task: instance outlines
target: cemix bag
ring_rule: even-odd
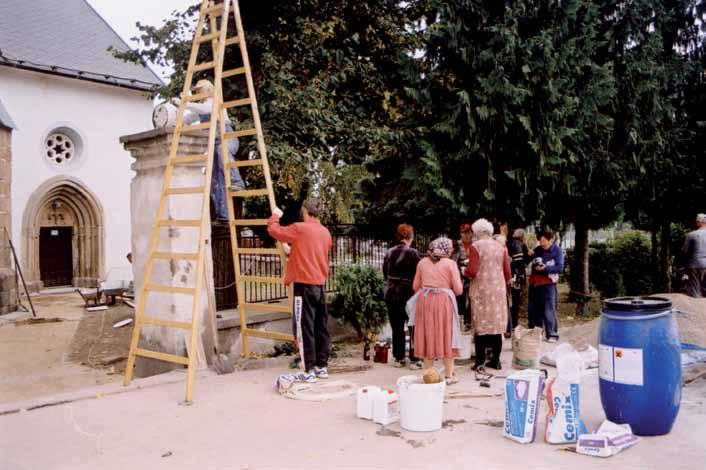
[[[541,401],[541,395],[544,384],[544,373],[534,369],[528,369],[509,375],[505,383],[505,416],[503,436],[521,443],[531,443],[535,440],[539,405]]]
[[[580,417],[579,404],[579,395],[581,371],[583,370],[583,362],[579,353],[572,349],[556,356],[557,377],[548,382],[546,396],[548,411],[545,438],[546,442],[552,444],[559,444],[576,442],[579,435],[587,433],[586,427]]]
[[[519,325],[514,329],[512,341],[512,348],[513,352],[512,363],[513,368],[518,369],[538,369],[540,360],[541,341],[543,332],[542,328],[536,327],[531,329],[527,329]]]

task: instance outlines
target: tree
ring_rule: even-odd
[[[365,173],[364,163],[380,148],[392,145],[397,135],[390,105],[402,91],[406,83],[405,73],[415,45],[415,36],[406,31],[410,10],[399,2],[389,0],[353,1],[300,0],[295,2],[281,0],[264,2],[248,2],[241,5],[245,31],[278,200],[293,205],[300,197],[301,189],[318,194],[334,212],[326,222],[352,222],[356,203],[352,197]],[[197,9],[196,5],[182,12],[176,12],[158,28],[139,24],[141,48],[123,57],[171,66],[174,70],[169,83],[161,92],[164,97],[176,96],[182,88]],[[224,90],[225,100],[243,97],[244,82]],[[243,109],[231,117],[244,124],[251,118],[249,110]],[[226,54],[225,69],[237,67],[237,54]],[[250,186],[260,185],[257,174],[245,173]],[[209,60],[210,47],[201,47],[201,60]],[[255,150],[251,142],[241,150],[245,153]]]

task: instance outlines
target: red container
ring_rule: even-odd
[[[388,357],[389,345],[385,343],[383,344],[376,344],[374,348],[375,352],[374,357],[374,362],[381,363],[388,363]]]

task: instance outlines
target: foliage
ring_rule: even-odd
[[[374,335],[378,334],[387,320],[387,308],[383,298],[384,281],[380,271],[370,266],[353,265],[339,268],[337,275],[337,293],[333,302],[333,316],[353,327],[360,338],[372,339]]]
[[[613,253],[608,244],[602,243],[596,243],[590,245],[590,276],[591,282],[595,289],[599,291],[604,298],[610,298],[625,295],[625,288],[623,284],[623,276],[619,264],[617,263]]]
[[[644,295],[653,293],[653,281],[650,269],[651,240],[645,232],[633,230],[619,234],[614,240],[606,244],[602,243],[591,244],[590,257],[590,276],[594,287],[605,297],[613,297],[627,295]]]
[[[352,222],[354,211],[359,209],[358,186],[367,174],[363,164],[382,148],[390,147],[398,137],[396,102],[404,87],[415,39],[404,27],[410,22],[410,10],[400,2],[381,0],[366,1],[344,0],[333,2],[322,0],[240,2],[249,53],[278,201],[286,207],[313,193],[322,198],[329,209],[324,222]],[[139,25],[141,46],[137,52],[122,55],[134,60],[144,60],[172,67],[174,71],[169,84],[162,92],[164,98],[180,94],[189,57],[189,48],[198,9],[193,7],[176,13],[159,27]],[[229,80],[230,87],[224,90],[224,99],[229,100],[244,96],[244,81]],[[225,69],[241,66],[237,53],[226,54]],[[249,110],[244,110],[231,116],[244,126],[252,118]],[[246,171],[246,180],[249,186],[261,186],[260,175]],[[199,50],[200,62],[211,58],[210,46],[206,44]],[[244,142],[242,152],[254,151],[253,142]]]

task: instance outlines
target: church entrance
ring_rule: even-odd
[[[45,287],[68,286],[72,285],[73,279],[72,233],[72,227],[41,227],[40,232],[39,255],[41,279]]]
[[[94,194],[80,181],[71,177],[61,176],[50,179],[36,189],[25,207],[23,219],[22,238],[22,251],[26,268],[25,276],[31,289],[61,286],[91,287],[96,286],[103,271],[103,261],[104,255],[103,212],[100,204]]]

